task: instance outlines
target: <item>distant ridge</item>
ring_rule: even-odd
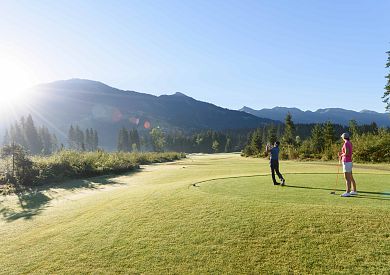
[[[245,106],[239,110],[259,117],[282,121],[284,120],[288,112],[291,114],[295,123],[322,123],[330,120],[332,123],[344,125],[348,125],[349,121],[354,119],[359,124],[370,124],[374,122],[381,127],[390,127],[390,116],[386,113],[380,113],[368,110],[363,110],[359,112],[338,108],[331,108],[319,109],[316,111],[303,111],[297,108],[277,107],[270,109],[266,109],[255,110]]]
[[[101,82],[82,79],[70,79],[37,85],[31,89],[28,105],[19,107],[13,114],[13,119],[0,117],[0,122],[3,126],[23,115],[32,114],[35,121],[39,124],[43,124],[54,130],[59,138],[66,143],[66,138],[69,126],[77,124],[83,129],[92,127],[98,131],[101,147],[115,150],[118,132],[121,127],[131,128],[135,127],[141,131],[150,131],[149,127],[159,127],[167,132],[176,130],[187,132],[210,129],[214,130],[237,129],[261,127],[270,123],[281,123],[268,119],[260,118],[244,112],[222,108],[206,102],[199,101],[179,92],[169,95],[156,96],[132,91],[126,91],[111,87]]]

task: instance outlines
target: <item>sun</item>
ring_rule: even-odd
[[[28,94],[28,88],[34,84],[34,80],[32,71],[28,67],[21,59],[9,53],[0,52],[0,101],[6,104],[10,105],[14,105],[20,102],[25,101]]]

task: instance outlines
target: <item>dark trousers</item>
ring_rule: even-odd
[[[279,171],[279,161],[277,160],[270,160],[270,164],[272,176],[273,183],[276,184],[277,182],[275,178],[275,171],[278,176],[280,180],[283,180],[283,176],[282,175]]]

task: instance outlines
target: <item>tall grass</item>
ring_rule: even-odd
[[[157,153],[152,152],[140,153],[129,153],[119,152],[111,153],[102,151],[92,152],[83,152],[63,150],[50,156],[38,156],[30,157],[33,163],[32,172],[29,178],[28,185],[38,185],[47,183],[58,182],[70,179],[81,178],[116,173],[120,173],[130,171],[137,169],[140,165],[172,161],[186,157],[184,153],[169,152]],[[10,171],[10,159],[3,159],[0,165],[0,169]]]

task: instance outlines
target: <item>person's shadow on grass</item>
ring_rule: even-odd
[[[358,195],[351,196],[351,198],[369,199],[390,201],[390,193],[384,192],[386,193],[380,192],[362,191],[358,191]],[[343,192],[346,190],[342,189],[335,189],[335,190],[328,188],[313,187],[305,186],[304,186],[285,185],[284,187],[292,188],[305,189],[319,190],[334,191],[339,191]]]

